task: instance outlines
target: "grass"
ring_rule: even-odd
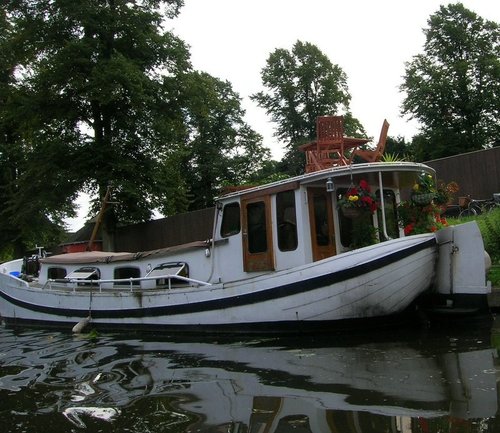
[[[500,289],[500,266],[498,265],[494,265],[490,270],[488,274],[488,280],[490,280],[492,284],[492,287],[499,287]]]

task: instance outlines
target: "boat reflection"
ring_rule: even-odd
[[[438,354],[406,343],[367,343],[346,347],[318,345],[272,345],[278,341],[258,341],[235,344],[177,343],[166,350],[173,350],[173,356],[165,360],[169,365],[155,362],[145,369],[144,384],[164,384],[166,380],[185,387],[182,392],[191,396],[180,407],[190,413],[197,413],[205,426],[222,426],[231,422],[235,427],[232,431],[265,432],[337,432],[424,431],[430,420],[444,417],[449,421],[481,419],[494,416],[497,410],[496,372],[494,362],[496,351],[490,348],[469,348],[465,352],[454,346],[455,342],[451,337]],[[141,349],[146,353],[159,348],[144,341]],[[173,375],[166,378],[165,372],[169,372]]]
[[[496,423],[497,406],[497,350],[491,348],[490,333],[457,338],[449,335],[385,340],[376,336],[347,342],[336,337],[318,340],[302,337],[292,341],[284,338],[258,339],[235,342],[216,341],[170,341],[148,338],[127,339],[102,336],[95,341],[67,335],[40,350],[24,350],[18,346],[4,353],[4,359],[10,359],[10,375],[3,367],[0,388],[16,391],[44,385],[46,404],[64,416],[65,422],[84,428],[95,422],[131,431],[208,432],[333,432],[398,432],[405,433],[452,432],[459,425],[461,432],[483,431],[480,423]],[[24,359],[16,370],[14,359]],[[51,409],[38,406],[46,414]],[[30,368],[21,368],[21,364],[28,364]]]

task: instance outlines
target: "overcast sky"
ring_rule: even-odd
[[[186,0],[178,18],[167,21],[167,27],[189,45],[193,67],[220,79],[229,81],[242,99],[247,123],[264,137],[264,144],[271,149],[274,159],[281,159],[284,145],[273,138],[273,125],[265,112],[250,101],[249,96],[263,89],[260,74],[270,53],[279,48],[291,50],[297,40],[314,44],[347,74],[349,90],[352,97],[350,108],[354,116],[359,119],[370,136],[378,138],[384,117],[390,122],[389,136],[410,138],[416,133],[418,125],[399,116],[403,96],[398,91],[404,72],[404,63],[411,60],[412,56],[422,52],[424,40],[423,29],[427,27],[427,19],[441,7],[454,2],[435,0],[347,0]],[[462,0],[465,6],[485,19],[500,22],[500,0]],[[77,202],[80,206],[78,218],[67,220],[70,229],[76,230],[82,226],[88,211],[88,198],[82,195]]]
[[[455,1],[425,0],[351,0],[347,1],[306,0],[186,0],[178,18],[168,22],[168,27],[189,45],[193,67],[230,82],[243,101],[247,123],[264,136],[264,144],[271,149],[276,160],[282,158],[282,144],[273,139],[273,125],[263,109],[259,108],[248,97],[263,89],[260,74],[270,53],[279,48],[291,50],[297,40],[314,44],[335,64],[341,67],[347,76],[353,115],[360,120],[369,135],[378,138],[384,117],[390,122],[389,135],[410,138],[417,133],[418,123],[400,117],[400,108],[403,96],[398,90],[404,74],[404,63],[411,60],[412,56],[423,52],[424,29],[430,16],[439,10],[440,5],[447,5]],[[462,0],[463,5],[485,19],[500,22],[500,0]]]

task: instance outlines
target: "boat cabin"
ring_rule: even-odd
[[[411,163],[369,163],[335,168],[316,172],[268,185],[228,194],[220,198],[217,203],[214,238],[217,242],[226,241],[217,250],[216,267],[229,279],[242,278],[242,273],[266,272],[283,270],[320,260],[349,251],[360,246],[358,237],[371,235],[374,243],[404,236],[403,229],[399,226],[396,212],[398,203],[409,198],[417,177],[423,172],[435,176],[432,169],[424,165]],[[378,202],[377,210],[373,212],[363,212],[355,218],[347,215],[339,205],[339,201],[352,188],[356,186],[365,181]]]
[[[332,168],[265,185],[232,192],[219,198],[216,203],[213,239],[158,250],[139,253],[83,252],[44,258],[39,279],[41,284],[52,285],[62,283],[81,289],[99,281],[99,287],[109,289],[182,287],[232,282],[260,274],[291,269],[347,252],[359,247],[405,236],[398,223],[396,211],[398,203],[409,198],[416,179],[423,172],[434,176],[433,170],[425,165],[401,162],[397,163],[369,163]],[[376,208],[352,217],[341,204],[347,192],[359,186],[362,182],[377,202]]]

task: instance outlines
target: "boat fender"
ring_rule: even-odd
[[[91,316],[88,316],[80,321],[72,328],[72,332],[78,334],[82,332],[86,326],[90,323],[91,319]]]
[[[492,263],[490,255],[485,251],[484,250],[485,260],[485,268],[486,272],[490,272],[488,271],[491,269]]]

